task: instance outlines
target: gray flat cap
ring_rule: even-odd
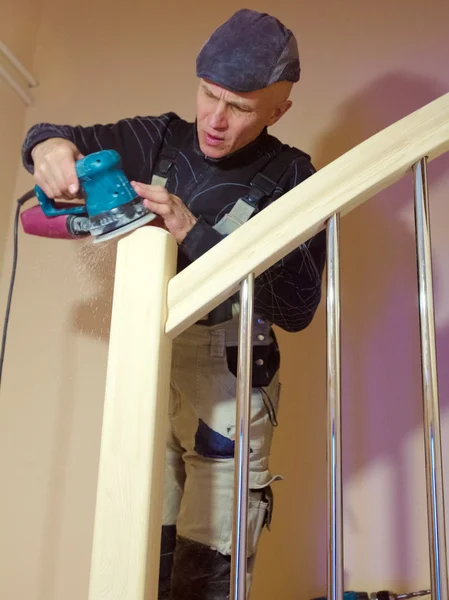
[[[240,9],[228,20],[216,29],[201,50],[197,58],[197,77],[211,81],[235,92],[249,92],[264,88],[279,81],[297,82],[300,77],[300,65],[297,41],[292,32],[273,16],[247,9]]]

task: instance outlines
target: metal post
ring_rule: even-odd
[[[441,440],[437,374],[433,292],[430,222],[427,177],[427,159],[424,158],[414,165],[415,226],[416,239],[421,358],[424,418],[425,456],[426,469],[428,524],[432,600],[448,600],[448,583],[446,543],[446,535]]]
[[[235,455],[234,503],[231,578],[231,600],[246,600],[247,548],[247,522],[249,477],[250,439],[250,404],[252,388],[252,338],[254,294],[254,275],[250,274],[242,283],[240,293],[240,314],[237,382],[237,403]]]
[[[341,434],[341,349],[340,334],[341,330],[340,319],[340,269],[339,246],[340,214],[334,214],[327,223],[327,381],[328,425],[327,451],[328,471],[328,527],[327,586],[328,600],[343,600],[343,577],[344,569],[343,546],[342,481],[341,449],[342,445]]]

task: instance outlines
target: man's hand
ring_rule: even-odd
[[[60,138],[52,138],[36,145],[32,151],[32,156],[34,164],[34,178],[38,186],[41,187],[47,196],[54,199],[74,199],[79,191],[79,183],[75,169],[75,162],[83,157],[77,147],[70,141]]]
[[[166,229],[172,234],[178,243],[181,243],[189,232],[197,222],[197,218],[193,215],[179,197],[171,194],[162,186],[148,185],[132,181],[131,184],[135,190],[145,201],[146,206],[153,212],[162,218]]]

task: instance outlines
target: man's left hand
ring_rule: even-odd
[[[178,243],[182,242],[188,233],[196,223],[197,219],[186,206],[180,198],[170,193],[162,186],[150,185],[132,181],[131,184],[134,189],[145,201],[146,206],[153,212],[161,217],[164,223],[165,228],[172,234]]]

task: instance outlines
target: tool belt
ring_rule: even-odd
[[[280,353],[278,343],[274,332],[271,323],[255,314],[252,332],[253,358],[252,363],[252,387],[264,387],[269,385],[280,366]],[[206,318],[197,322],[197,324],[210,328],[212,337],[216,339],[216,346],[225,350],[228,370],[236,377],[238,369],[238,336],[239,332],[238,321],[238,314],[234,313],[233,317],[211,326]]]
[[[271,335],[274,339],[268,344],[253,344],[252,377],[252,387],[264,387],[269,385],[280,366],[280,353],[278,344],[273,332],[271,330]],[[226,346],[226,354],[228,367],[231,373],[237,378],[238,358],[238,345]]]

